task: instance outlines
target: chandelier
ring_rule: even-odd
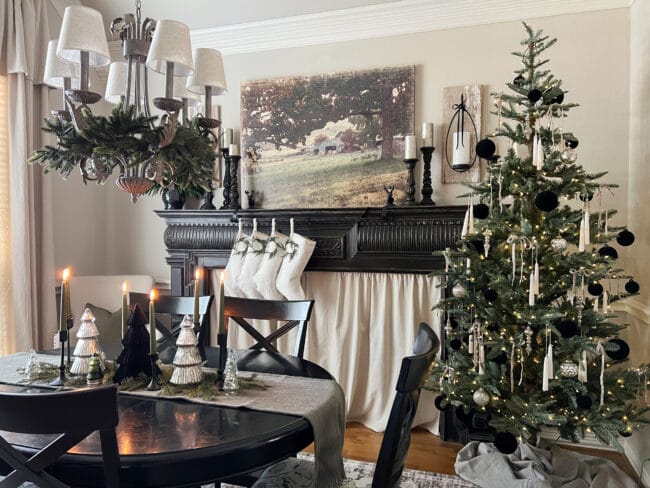
[[[209,133],[218,148],[218,136],[211,132],[220,126],[220,121],[212,117],[212,97],[227,93],[221,53],[214,49],[201,48],[192,50],[189,28],[183,23],[173,20],[141,19],[141,0],[135,0],[135,14],[127,14],[113,20],[109,27],[110,33],[121,40],[124,61],[111,62],[101,13],[88,7],[76,5],[66,7],[58,41],[49,41],[45,70],[45,84],[64,90],[64,108],[53,112],[60,125],[50,124],[49,131],[60,135],[64,130],[62,124],[70,123],[84,144],[95,144],[90,155],[88,151],[75,159],[84,179],[105,181],[117,167],[119,174],[115,182],[118,188],[130,193],[133,201],[157,184],[164,188],[182,177],[172,158],[166,161],[159,157],[174,141],[180,126],[186,125],[183,140],[193,141],[187,131],[200,131],[202,135]],[[89,106],[101,100],[102,95],[91,90],[89,79],[90,68],[101,68],[110,64],[104,100],[119,107],[109,119],[93,115]],[[155,126],[149,103],[149,74],[153,71],[165,75],[164,96],[152,99],[152,104],[163,113]],[[106,126],[127,130],[132,126],[133,133],[118,134],[113,140],[102,140],[89,134]],[[205,113],[199,117],[197,126],[189,123],[188,107],[197,102],[201,94],[204,98]],[[59,157],[65,162],[54,168],[65,174],[71,164],[62,152],[56,153],[51,150],[31,159],[43,163],[47,156]],[[66,138],[67,146],[74,146]]]

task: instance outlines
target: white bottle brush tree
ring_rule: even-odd
[[[567,102],[561,84],[546,67],[547,60],[539,56],[557,41],[524,24],[527,34],[520,51],[512,53],[522,62],[513,82],[507,84],[510,92],[493,94],[499,124],[493,136],[508,141],[505,157],[494,156],[496,146],[490,138],[477,143],[477,153],[488,161],[486,180],[471,187],[471,198],[462,237],[456,249],[444,251],[446,270],[441,272],[442,286],[454,292],[440,302],[446,334],[447,360],[438,362],[430,385],[441,392],[436,401],[437,407],[459,409],[486,413],[497,433],[495,445],[506,453],[515,451],[518,439],[535,443],[543,427],[555,427],[561,437],[575,441],[591,432],[603,443],[619,447],[618,435],[628,435],[646,419],[648,408],[637,399],[640,390],[646,390],[647,364],[632,369],[623,364],[630,351],[628,344],[616,336],[626,326],[616,323],[610,304],[638,292],[640,286],[617,265],[617,246],[633,244],[634,235],[625,228],[611,226],[610,217],[616,212],[602,207],[602,197],[614,186],[599,181],[606,173],[590,174],[577,161],[578,138],[562,129],[564,119],[575,104]]]
[[[100,357],[100,364],[102,369],[104,369],[103,361],[101,361],[103,353],[98,339],[100,335],[95,322],[95,317],[91,310],[86,308],[83,313],[80,320],[81,324],[76,335],[77,341],[73,353],[75,358],[70,370],[71,374],[76,375],[86,375],[89,369],[89,365],[94,353]]]

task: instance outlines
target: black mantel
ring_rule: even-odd
[[[466,206],[411,206],[411,207],[375,208],[253,210],[164,210],[155,212],[166,222],[164,238],[168,253],[167,261],[171,268],[171,295],[187,295],[190,291],[186,284],[190,281],[195,267],[221,268],[225,267],[238,231],[238,219],[242,219],[244,232],[250,232],[255,217],[260,231],[269,233],[271,225],[271,219],[275,217],[277,231],[289,234],[289,219],[293,217],[296,231],[318,242],[306,270],[408,273],[427,273],[442,266],[443,259],[432,255],[433,251],[452,247],[460,235]]]

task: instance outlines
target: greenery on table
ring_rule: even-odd
[[[561,437],[575,441],[591,432],[604,443],[620,448],[618,434],[627,436],[647,419],[648,408],[636,401],[639,391],[647,390],[645,375],[648,365],[626,369],[627,343],[614,337],[626,327],[613,322],[613,314],[600,311],[598,301],[609,291],[611,303],[638,292],[638,285],[616,265],[610,242],[616,238],[620,245],[628,245],[635,239],[627,230],[606,225],[614,210],[599,208],[600,193],[615,186],[597,182],[605,173],[590,174],[575,160],[576,137],[560,130],[568,111],[577,105],[563,101],[566,93],[540,56],[557,41],[525,25],[527,36],[521,43],[523,49],[512,53],[521,63],[507,94],[494,94],[499,117],[506,119],[494,133],[510,142],[506,155],[488,165],[486,180],[470,187],[481,202],[473,207],[483,215],[459,242],[456,249],[439,253],[447,258],[448,270],[441,273],[441,286],[454,292],[437,305],[446,313],[446,359],[437,363],[429,387],[443,392],[435,401],[442,409],[451,404],[460,418],[472,410],[490,415],[490,426],[534,443],[544,427],[556,427]],[[539,168],[532,162],[533,145],[540,137],[544,156]],[[576,282],[576,273],[588,278]],[[591,205],[591,221],[588,201],[595,196]],[[585,235],[592,235],[590,245]]]
[[[76,169],[80,169],[84,182],[95,181],[102,184],[111,176],[116,168],[121,172],[127,167],[133,167],[150,160],[156,169],[155,185],[149,190],[149,194],[159,193],[172,183],[194,197],[200,197],[204,191],[210,191],[216,148],[215,138],[208,128],[201,126],[199,118],[195,118],[177,127],[175,135],[170,141],[168,127],[154,125],[158,117],[148,117],[136,113],[134,106],[128,106],[124,111],[120,105],[115,107],[108,117],[94,114],[85,106],[80,107],[74,121],[66,121],[59,118],[45,119],[42,130],[56,137],[56,144],[36,150],[28,162],[42,165],[45,172],[56,171],[66,178]]]

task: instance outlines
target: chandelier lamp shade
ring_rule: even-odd
[[[80,170],[84,181],[105,182],[115,169],[120,169],[115,185],[130,194],[133,202],[143,193],[154,193],[175,184],[195,195],[211,190],[211,178],[217,142],[210,129],[221,125],[218,120],[212,119],[210,105],[206,104],[206,116],[192,121],[187,116],[187,107],[198,103],[202,94],[211,97],[226,92],[223,62],[218,50],[192,50],[189,27],[181,22],[167,19],[157,21],[141,17],[141,0],[135,0],[135,14],[125,14],[109,23],[109,31],[114,38],[120,36],[124,61],[111,62],[102,14],[94,9],[79,5],[68,6],[65,10],[59,39],[49,42],[45,70],[45,84],[64,90],[64,109],[53,112],[55,119],[47,121],[44,130],[57,136],[57,145],[38,149],[29,162],[43,164],[67,177],[76,166]],[[101,94],[90,91],[89,74],[91,69],[109,66],[104,100],[117,106],[109,117],[93,114],[89,106],[101,100]],[[152,115],[149,105],[149,70],[165,75],[164,96],[153,99],[153,105],[164,113],[159,117]],[[196,60],[203,64],[195,71]],[[186,89],[193,77],[192,90]],[[207,51],[200,56],[195,51]]]
[[[227,88],[223,63],[221,52],[215,49],[205,48],[197,48],[193,50],[194,71],[187,80],[186,86],[188,91],[205,96],[205,116],[201,122],[212,128],[219,126],[218,120],[212,118],[212,97],[225,94],[227,93]]]

